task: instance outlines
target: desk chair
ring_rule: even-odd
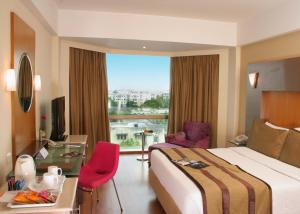
[[[98,142],[90,160],[82,167],[80,171],[79,182],[79,188],[84,191],[90,192],[91,198],[91,214],[92,214],[93,210],[93,191],[96,190],[97,196],[97,203],[99,202],[97,188],[111,179],[112,179],[114,187],[117,197],[121,212],[122,214],[123,210],[118,193],[113,176],[114,176],[118,168],[119,160],[120,149],[119,145],[106,142]]]

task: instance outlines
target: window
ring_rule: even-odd
[[[153,143],[163,142],[167,129],[167,122],[169,103],[170,66],[170,58],[162,56],[121,55],[119,54],[107,54],[107,67],[109,94],[109,108],[110,124],[111,142],[120,144],[122,150],[141,150],[141,138],[140,133],[145,129],[149,129],[154,131],[152,135],[146,137],[146,148]]]

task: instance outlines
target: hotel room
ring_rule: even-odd
[[[194,0],[181,1],[177,0],[153,1],[137,0],[1,0],[0,5],[0,170],[0,213],[81,213],[218,214],[300,214],[300,204],[300,42],[300,0],[254,0],[250,1]]]

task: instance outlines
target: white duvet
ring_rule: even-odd
[[[273,214],[300,214],[300,169],[284,163],[275,159],[269,157],[245,147],[232,147],[230,148],[223,148],[211,149],[210,152],[239,167],[253,175],[261,179],[270,185],[272,189],[272,198]],[[202,196],[200,191],[193,182],[176,167],[158,150],[154,150],[151,154],[151,167],[161,183],[169,194],[171,195],[177,206],[183,214],[203,214],[202,201]]]

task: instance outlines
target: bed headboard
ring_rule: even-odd
[[[288,128],[300,127],[300,92],[277,91],[262,91],[261,102],[261,118],[271,122],[276,125]]]

